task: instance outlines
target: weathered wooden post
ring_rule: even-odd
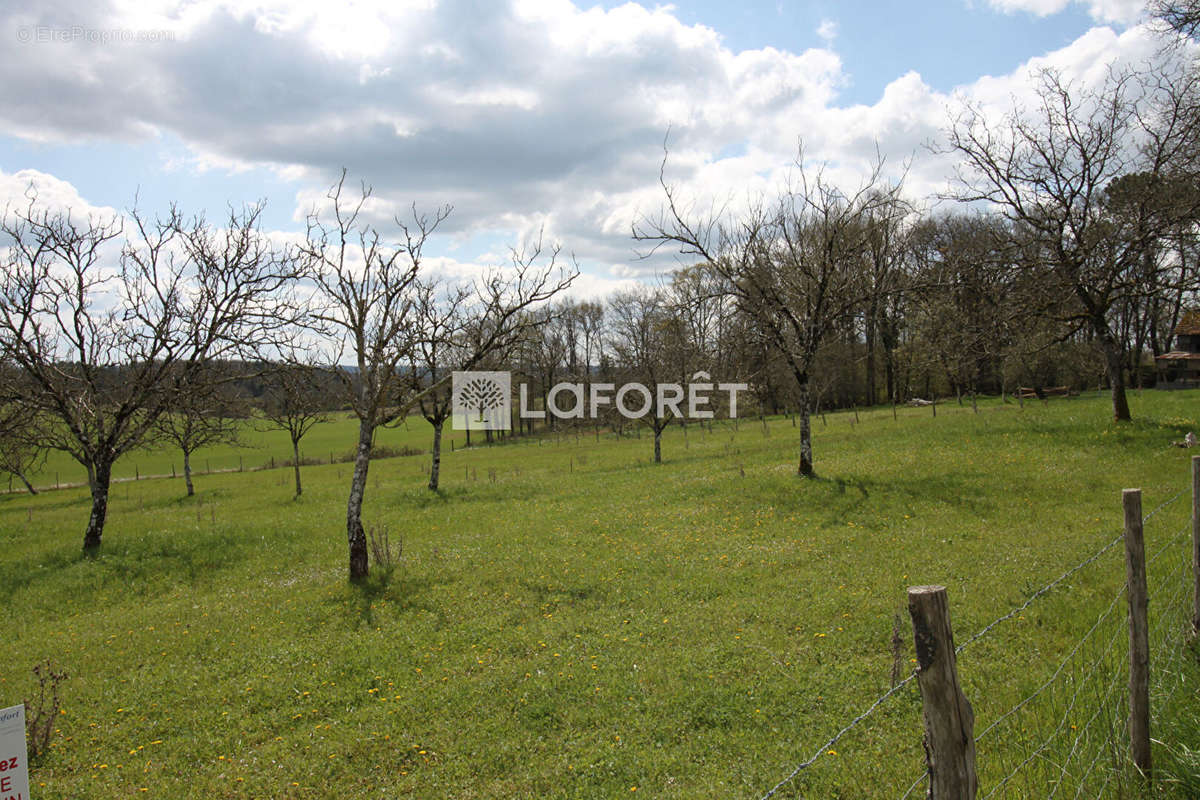
[[[1194,587],[1193,588],[1193,609],[1192,620],[1193,632],[1200,635],[1200,456],[1192,456],[1192,554]]]
[[[1148,600],[1142,519],[1141,489],[1125,489],[1122,494],[1125,528],[1124,533],[1127,573],[1127,595],[1129,610],[1129,653],[1130,665],[1129,688],[1130,696],[1129,731],[1132,755],[1135,765],[1148,777],[1151,771],[1149,715],[1149,653],[1147,616]]]
[[[975,759],[973,711],[958,682],[955,651],[949,614],[946,588],[942,586],[918,586],[908,588],[908,608],[912,621],[918,666],[917,679],[922,694],[926,760],[929,779],[928,797],[932,800],[973,800],[978,789]]]

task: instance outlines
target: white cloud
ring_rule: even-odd
[[[70,212],[73,216],[85,218],[91,217],[98,220],[117,218],[118,211],[110,207],[93,205],[82,197],[74,185],[56,176],[32,169],[23,169],[12,173],[6,173],[0,170],[0,208],[21,211],[33,201],[39,209],[55,212]]]
[[[816,31],[817,35],[825,44],[826,48],[831,47],[837,36],[838,30],[838,26],[835,21],[828,19],[822,19],[822,20]]]
[[[1062,11],[1073,2],[1086,6],[1088,12],[1093,19],[1102,23],[1112,23],[1128,26],[1135,24],[1145,15],[1146,5],[1145,0],[988,0],[989,6],[1006,13],[1014,13],[1023,12],[1042,17],[1058,13]]]
[[[372,0],[334,8],[317,1],[263,0],[247,5],[215,0],[94,5],[79,1],[75,10],[0,12],[0,26],[74,24],[174,31],[175,42],[102,46],[38,44],[15,47],[0,65],[7,100],[0,108],[0,133],[38,141],[140,140],[165,134],[185,142],[192,155],[169,166],[179,169],[235,171],[262,166],[303,184],[294,198],[297,224],[345,167],[376,187],[370,218],[385,223],[415,202],[424,210],[450,202],[456,209],[443,228],[454,243],[483,234],[514,243],[541,230],[579,255],[591,288],[636,278],[673,260],[636,261],[629,228],[639,214],[652,214],[663,202],[658,180],[664,136],[670,127],[668,179],[698,204],[741,204],[778,184],[803,141],[807,157],[847,184],[857,182],[882,148],[895,175],[909,159],[909,193],[920,197],[944,185],[950,162],[923,147],[939,135],[954,97],[934,90],[916,72],[898,76],[874,105],[838,106],[838,91],[847,81],[839,55],[830,48],[837,26],[823,23],[818,30],[827,46],[794,53],[768,48],[733,53],[708,27],[683,25],[667,7],[579,8],[565,0],[516,3],[514,7],[457,0],[400,3]],[[1096,82],[1113,59],[1133,64],[1153,53],[1158,43],[1139,26],[1120,33],[1098,27],[1067,46],[1001,76],[983,77],[958,92],[1001,114],[1030,89],[1029,69],[1053,65],[1079,81]],[[1022,11],[1052,13],[1067,0],[995,0]],[[1123,0],[1088,0],[1098,14],[1119,14],[1133,6]],[[457,253],[461,263],[483,263],[476,254]]]
[[[1039,16],[1046,16],[1060,12],[1070,4],[1071,0],[989,0],[989,4],[998,10],[1008,13],[1024,12]]]
[[[1146,0],[1087,0],[1089,11],[1094,20],[1105,23],[1115,23],[1123,25],[1133,25],[1146,15]]]

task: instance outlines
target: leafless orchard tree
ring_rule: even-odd
[[[661,384],[683,384],[686,379],[676,367],[682,352],[680,337],[682,322],[671,314],[668,299],[663,289],[641,286],[613,293],[609,301],[608,317],[610,330],[609,349],[623,368],[625,381],[641,384],[649,393],[650,406],[641,420],[651,427],[655,463],[662,463],[661,435],[673,419],[658,403]],[[639,400],[631,399],[625,404],[636,406]]]
[[[452,409],[449,382],[453,372],[490,368],[507,360],[519,347],[561,317],[549,300],[570,285],[577,274],[575,267],[559,268],[561,251],[558,245],[546,249],[540,231],[536,239],[510,251],[510,266],[505,269],[494,268],[467,285],[444,280],[431,282],[422,292],[415,352],[419,354],[417,377],[425,381],[425,387],[417,387],[416,395],[422,415],[434,428],[434,433],[429,488],[435,492],[439,486],[442,428]]]
[[[32,199],[27,207],[5,212],[0,228],[6,249],[0,284],[0,352],[21,374],[23,393],[9,399],[48,419],[46,445],[68,453],[86,468],[93,501],[83,547],[94,552],[101,544],[113,464],[124,454],[143,443],[159,418],[174,405],[182,388],[199,381],[210,360],[249,357],[290,315],[285,291],[296,273],[290,256],[271,245],[258,229],[261,205],[231,213],[225,228],[216,228],[201,218],[186,220],[174,208],[162,219],[151,220],[135,211],[128,216],[128,234],[120,220],[90,218],[42,209]]]
[[[423,288],[423,253],[429,238],[452,211],[448,205],[437,209],[431,216],[412,211],[411,220],[394,219],[398,235],[392,243],[363,218],[363,209],[372,192],[365,184],[354,199],[344,194],[345,172],[328,193],[331,219],[315,211],[309,214],[306,241],[301,247],[308,278],[317,289],[311,320],[313,327],[326,335],[333,344],[329,367],[342,377],[345,395],[360,424],[346,515],[350,580],[361,580],[369,575],[368,552],[362,512],[374,436],[377,428],[404,418],[422,397],[435,391],[450,377],[448,372],[433,382],[417,384],[405,369],[415,363],[420,344],[445,335],[448,329],[430,327],[429,314],[458,313],[459,303],[424,313],[421,307],[435,296]],[[543,250],[540,240],[529,248],[513,251],[512,267],[482,276],[473,283],[476,324],[463,340],[466,354],[456,368],[472,369],[491,354],[513,345],[529,321],[525,310],[546,300],[569,285],[578,271],[561,266],[559,247]],[[352,362],[352,370],[341,365],[343,356]]]
[[[1185,219],[1195,219],[1196,203],[1164,205],[1152,201],[1161,191],[1161,181],[1181,164],[1182,156],[1195,149],[1197,120],[1187,114],[1188,98],[1196,96],[1195,76],[1185,70],[1173,73],[1178,80],[1166,80],[1161,73],[1113,73],[1099,90],[1075,86],[1052,70],[1041,72],[1036,105],[1029,109],[1014,108],[998,125],[978,107],[966,106],[953,118],[947,131],[948,151],[960,156],[958,200],[986,203],[998,211],[1036,247],[1041,259],[1031,267],[1045,270],[1041,289],[1047,296],[1071,298],[1060,320],[1076,328],[1088,328],[1103,358],[1111,391],[1114,420],[1130,420],[1124,372],[1126,343],[1114,325],[1114,310],[1129,298],[1150,290],[1161,281],[1146,282],[1166,262],[1145,259],[1155,242]],[[1124,203],[1118,215],[1107,194],[1120,180],[1134,173],[1142,174],[1139,183],[1151,189]]]
[[[246,415],[245,406],[233,395],[232,387],[220,381],[211,368],[198,370],[194,378],[183,378],[178,384],[174,400],[167,411],[158,417],[148,437],[150,442],[165,442],[178,449],[182,455],[182,465],[187,497],[194,496],[195,490],[192,478],[191,456],[200,448],[221,444],[238,444],[242,420]]]
[[[813,171],[804,164],[802,155],[796,159],[796,178],[782,187],[774,199],[760,201],[738,217],[715,213],[696,215],[678,196],[677,191],[660,176],[665,196],[665,208],[657,218],[634,225],[634,240],[679,247],[681,253],[697,257],[725,281],[743,313],[753,318],[757,327],[785,361],[795,381],[802,443],[797,473],[808,478],[814,475],[810,419],[812,370],[823,340],[862,306],[871,291],[866,265],[871,243],[871,221],[883,207],[896,201],[900,187],[883,179],[881,159],[857,191],[847,194],[830,182],[821,170]]]
[[[446,379],[470,360],[469,340],[473,317],[468,310],[471,294],[467,287],[431,279],[420,287],[415,311],[420,334],[414,341],[410,374],[413,384],[411,390],[416,397],[419,413],[433,427],[429,489],[435,492],[439,489],[442,442],[445,424],[453,414],[452,386]]]
[[[328,371],[307,363],[297,356],[295,348],[287,348],[290,356],[265,375],[266,388],[261,401],[262,418],[266,428],[287,431],[292,448],[295,492],[297,498],[302,495],[300,443],[304,436],[316,426],[331,421],[331,383],[337,380]]]

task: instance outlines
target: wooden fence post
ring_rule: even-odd
[[[912,621],[918,665],[917,678],[923,701],[926,761],[929,779],[929,797],[933,800],[970,800],[977,795],[978,781],[975,767],[974,726],[973,711],[958,682],[955,650],[951,627],[945,586],[918,586],[908,588],[908,608]]]
[[[1127,572],[1127,596],[1129,609],[1130,661],[1129,689],[1130,693],[1129,731],[1134,764],[1148,777],[1151,770],[1149,716],[1149,654],[1147,617],[1148,601],[1142,519],[1141,489],[1125,489],[1122,494],[1125,528],[1124,534]]]
[[[1192,555],[1194,584],[1193,589],[1193,607],[1192,624],[1194,633],[1200,634],[1200,456],[1193,456],[1192,461]]]

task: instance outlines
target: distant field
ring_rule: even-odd
[[[198,449],[191,457],[192,468],[195,473],[261,469],[292,458],[290,439],[286,431],[267,429],[261,420],[247,420],[240,430],[238,446],[222,445]],[[357,440],[358,422],[349,412],[330,413],[330,422],[316,425],[301,441],[301,460],[336,461],[351,454]],[[158,445],[132,452],[117,462],[113,475],[116,480],[149,476],[182,475],[182,453],[167,446]],[[428,451],[432,444],[432,427],[422,417],[410,417],[396,426],[379,429],[376,436],[377,445]],[[82,484],[86,482],[86,470],[67,454],[57,452],[49,454],[45,463],[30,477],[36,488],[55,487],[56,481],[62,484]],[[448,424],[443,436],[444,449],[466,446],[465,432],[450,431]],[[19,481],[13,481],[13,489],[23,488]]]
[[[1148,511],[1186,487],[1191,452],[1168,444],[1200,426],[1200,391],[1131,395],[1135,423],[1115,427],[1103,397],[966,408],[882,409],[815,419],[816,481],[795,477],[798,435],[786,419],[668,431],[662,465],[653,465],[651,438],[544,440],[464,451],[462,433],[444,455],[442,493],[427,492],[427,455],[373,461],[364,518],[404,545],[400,568],[358,587],[347,583],[344,517],[349,465],[305,467],[305,494],[293,501],[289,473],[282,469],[200,476],[192,499],[170,478],[115,485],[101,556],[89,561],[80,552],[89,505],[84,488],[0,497],[1,707],[17,703],[32,687],[31,666],[48,657],[70,673],[54,748],[31,774],[35,798],[467,798],[758,798],[891,685],[893,618],[901,614],[902,675],[911,671],[912,638],[904,608],[906,586],[945,583],[960,642],[1112,539],[1121,527],[1120,489],[1139,485]],[[1119,546],[962,653],[958,664],[981,730],[1046,680],[1125,581]],[[899,797],[921,771],[920,696],[910,684],[775,797]],[[1088,703],[1067,706],[1069,692],[980,742],[981,784],[986,790],[1024,758],[1065,706],[1066,725],[1086,727]],[[1156,693],[1156,738],[1200,750],[1200,732],[1176,721],[1200,718],[1199,670],[1190,655],[1177,661],[1181,689],[1168,701]],[[198,468],[249,468],[289,455],[284,434],[254,434],[256,447],[199,454]],[[1187,525],[1186,494],[1146,525],[1147,550],[1154,553]],[[348,452],[354,438],[351,421],[318,427],[303,449],[310,458]],[[1000,797],[1046,797],[1057,754],[1048,752]],[[1151,565],[1152,609],[1179,573],[1187,543],[1181,540]],[[170,474],[172,453],[144,453],[119,463],[117,475]],[[416,421],[381,436],[381,443],[428,449],[429,425]],[[76,480],[65,462],[51,462],[38,484]],[[1120,753],[1105,758],[1083,785],[1111,771]],[[1189,797],[1190,787],[1163,784],[1163,797]]]

